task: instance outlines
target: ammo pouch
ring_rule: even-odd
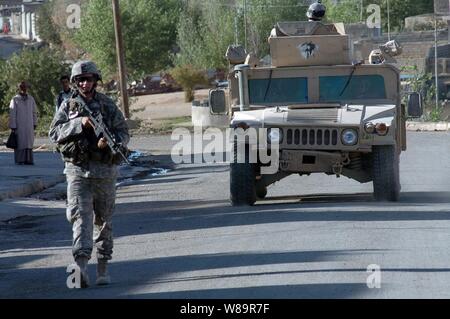
[[[101,163],[110,165],[113,164],[113,156],[109,149],[101,150],[97,148],[95,150],[91,150],[89,153],[89,159],[92,161],[101,162]]]
[[[75,164],[80,164],[89,160],[88,151],[88,142],[84,138],[80,140],[72,140],[62,144],[58,144],[56,148],[59,153],[61,154],[63,161],[68,162]]]
[[[72,141],[62,144],[57,144],[57,150],[61,155],[65,162],[70,162],[76,165],[79,165],[83,163],[87,163],[89,160],[99,162],[109,165],[117,165],[122,164],[123,160],[122,156],[118,153],[114,156],[109,149],[101,150],[97,148],[93,149],[90,147],[88,142],[85,138],[77,141]],[[126,148],[120,148],[126,158],[129,154],[129,150]]]

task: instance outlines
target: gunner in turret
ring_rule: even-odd
[[[325,15],[326,11],[326,7],[321,3],[323,1],[319,0],[318,1],[310,5],[310,7],[308,9],[306,14],[310,22],[311,21],[321,21]]]

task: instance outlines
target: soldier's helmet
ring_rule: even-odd
[[[310,5],[307,11],[307,14],[306,14],[309,19],[309,20],[316,21],[321,21],[322,19],[325,15],[326,11],[326,7],[321,2],[321,0],[318,0],[318,1]]]
[[[92,74],[96,76],[98,80],[102,80],[101,72],[98,69],[95,63],[91,61],[80,61],[78,62],[77,62],[73,65],[70,80],[72,82],[74,82],[76,77],[80,76],[84,74]]]

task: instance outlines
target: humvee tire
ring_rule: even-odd
[[[380,201],[398,201],[400,193],[399,163],[399,156],[394,146],[389,145],[387,146],[373,146],[373,161],[372,165],[374,196],[375,200]]]
[[[246,146],[245,163],[238,163],[236,147],[236,143],[234,143],[234,158],[230,166],[230,199],[233,206],[253,205],[256,201],[256,185],[255,164],[249,163],[249,153]]]

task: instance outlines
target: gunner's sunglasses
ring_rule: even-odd
[[[90,76],[88,77],[80,77],[76,78],[76,81],[79,83],[86,82],[84,81],[89,82],[93,82],[95,81],[95,77]]]

